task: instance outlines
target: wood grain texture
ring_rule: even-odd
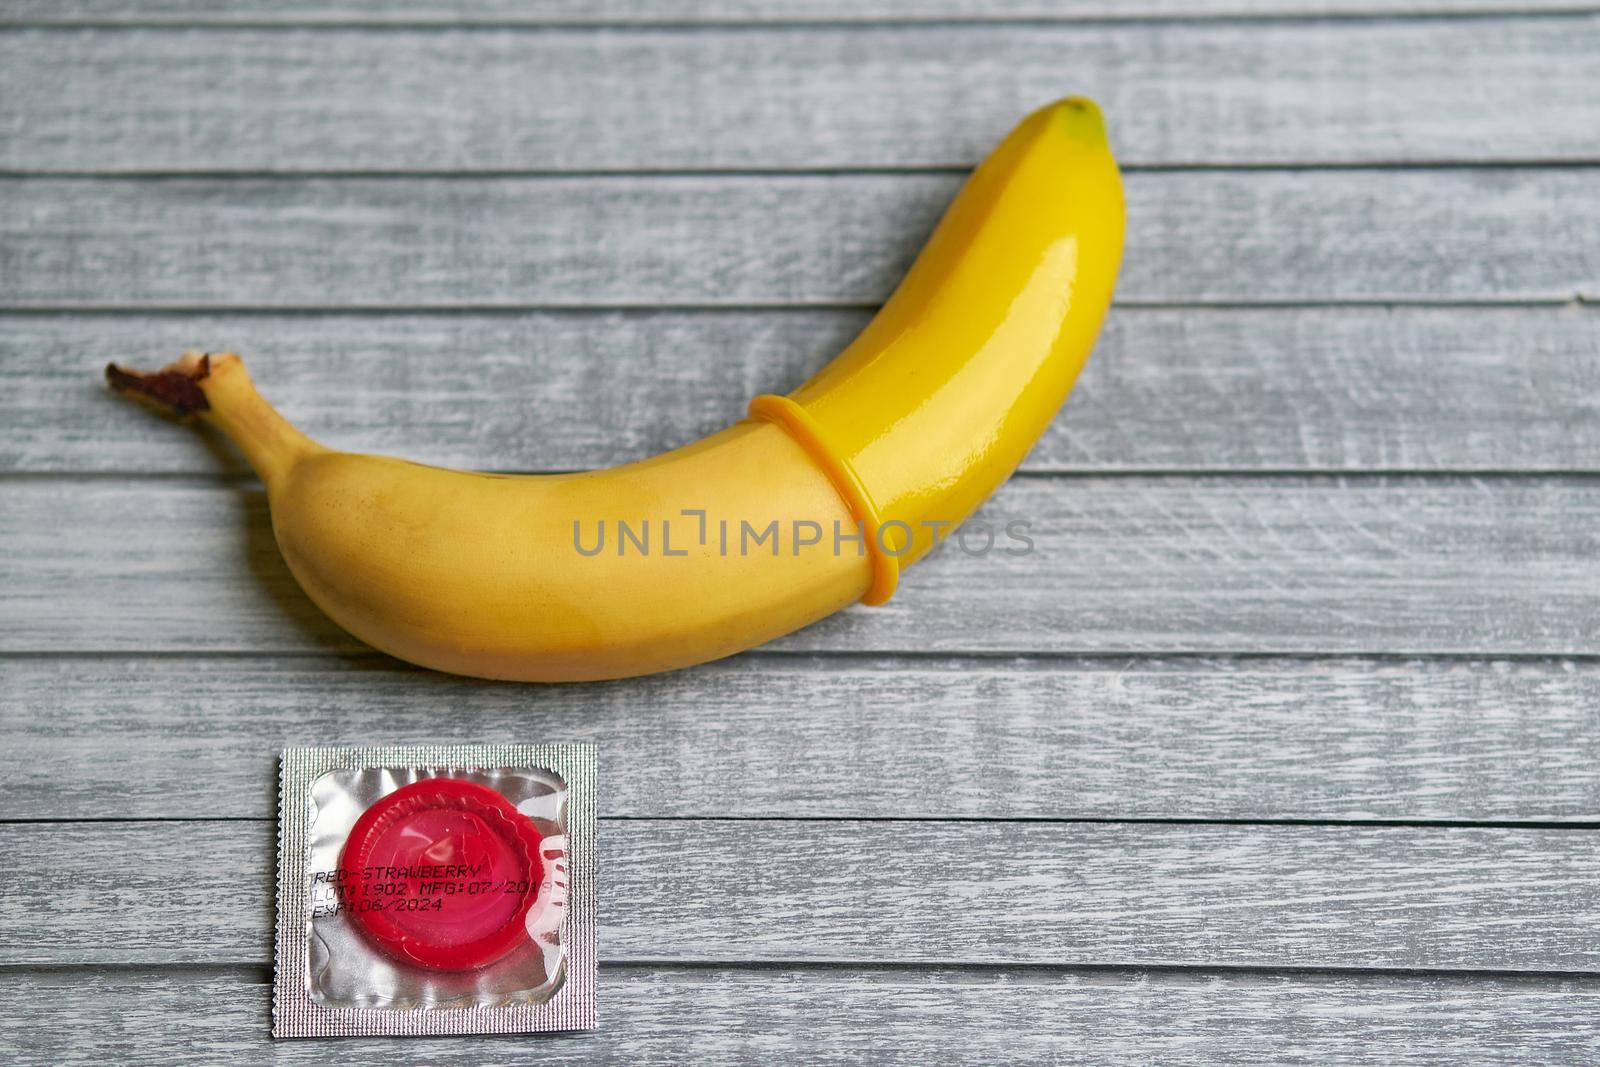
[[[338,1062],[383,1067],[420,1057],[439,1062],[543,1062],[557,1059],[620,1065],[691,1062],[716,1067],[800,1059],[817,1065],[879,1063],[985,1065],[1001,1062],[1076,1064],[1176,1062],[1223,1065],[1305,1063],[1437,1064],[1442,1059],[1504,1059],[1581,1062],[1600,1049],[1600,993],[1592,979],[1465,979],[1447,976],[1286,975],[1015,971],[949,971],[697,968],[684,970],[609,966],[601,969],[601,1031],[583,1036],[339,1040]],[[259,971],[234,968],[197,971],[132,970],[0,971],[0,1041],[29,1059],[66,1065],[116,1062],[325,1064],[331,1052],[328,1041],[269,1041],[270,987]]]
[[[350,660],[50,657],[7,661],[0,678],[0,812],[13,819],[181,818],[200,810],[213,817],[256,818],[273,811],[275,753],[295,744],[479,742],[549,737],[596,743],[604,766],[598,810],[616,817],[991,818],[1594,821],[1600,814],[1600,666],[1592,662],[1194,661],[982,661],[747,657],[697,670],[597,686],[532,687],[480,682],[409,670],[377,657]]]
[[[721,176],[452,179],[0,179],[0,307],[322,307],[704,305],[879,303],[897,282],[960,184],[955,175]],[[1129,237],[1118,293],[1121,302],[1562,301],[1600,292],[1600,243],[1573,219],[1600,217],[1600,169],[1479,169],[1475,170],[1143,173],[1128,176]]]
[[[0,471],[242,472],[242,461],[108,393],[94,372],[105,358],[154,367],[190,347],[239,350],[274,403],[317,437],[348,450],[397,454],[440,465],[503,470],[566,470],[628,462],[684,444],[741,418],[750,395],[794,388],[840,350],[869,317],[859,309],[700,312],[582,312],[430,315],[0,315]],[[1027,471],[1600,471],[1600,310],[1589,308],[1134,308],[1113,314],[1070,402],[1024,463]]]
[[[1026,112],[1071,92],[1092,95],[1105,107],[1124,164],[1277,164],[1600,159],[1593,118],[1600,101],[1600,16],[1564,18],[1319,24],[859,28],[541,33],[489,30],[10,31],[0,39],[0,169],[33,171],[344,170],[431,171],[971,166]]]
[[[1021,478],[1008,483],[968,529],[966,548],[953,541],[908,573],[897,597],[883,608],[853,608],[776,643],[779,649],[814,651],[1457,653],[1593,654],[1600,649],[1600,482],[1590,478],[1174,478]],[[264,493],[246,486],[175,481],[21,479],[0,482],[0,539],[10,550],[0,564],[0,651],[244,652],[333,651],[357,648],[297,588],[272,539]],[[1001,534],[1009,522],[1026,522],[1033,552],[1007,556],[1018,543]],[[984,522],[997,547],[979,557],[986,543]]]
[[[286,0],[268,5],[252,0],[9,0],[0,10],[0,25],[154,24],[197,25],[266,24],[392,24],[453,25],[498,24],[537,26],[737,23],[757,25],[781,25],[822,21],[853,23],[929,21],[979,23],[1010,19],[1068,23],[1076,19],[1137,20],[1273,18],[1380,17],[1593,11],[1591,0],[1542,0],[1514,4],[1503,0],[1033,0],[987,0],[981,6],[959,0],[542,0]]]
[[[1412,968],[1600,973],[1600,857],[1592,830],[938,822],[623,820],[600,824],[600,957],[607,962],[795,962],[877,963]],[[13,824],[7,828],[8,862],[0,874],[0,963],[266,963],[271,952],[274,823],[262,822],[134,822]],[[116,865],[115,879],[104,876],[110,857],[139,857]]]

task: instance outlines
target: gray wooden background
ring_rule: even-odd
[[[774,1062],[1429,1061],[1445,1054],[1591,1062],[1600,1050],[1600,184],[1600,4],[1490,0],[1060,0],[861,0],[279,0],[4,0],[0,28],[0,1037],[7,1053],[45,1060]],[[362,649],[316,612],[279,562],[260,488],[228,450],[114,400],[97,380],[108,357],[150,365],[191,346],[244,351],[269,397],[328,444],[498,470],[560,470],[621,462],[687,441],[738,417],[751,393],[789,390],[836,352],[883,299],[972,163],[1028,108],[1070,91],[1101,99],[1127,172],[1131,230],[1119,304],[1077,394],[989,513],[1032,520],[1041,551],[1027,560],[943,558],[912,570],[890,607],[853,610],[768,648],[702,669],[625,683],[547,688],[476,683],[417,671]],[[268,1040],[274,752],[287,743],[592,739],[601,749],[601,1033],[577,1038],[270,1044]]]

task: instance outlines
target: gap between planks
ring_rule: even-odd
[[[0,180],[16,182],[59,180],[176,182],[191,180],[245,181],[356,180],[372,181],[453,180],[515,181],[603,180],[640,178],[670,180],[778,178],[964,177],[972,173],[973,165],[853,165],[822,167],[791,166],[783,167],[748,166],[660,168],[645,166],[585,169],[493,168],[405,169],[283,169],[198,167],[190,169],[0,169]],[[1221,174],[1339,172],[1362,173],[1498,170],[1591,170],[1600,168],[1600,154],[1593,157],[1500,157],[1478,160],[1468,158],[1406,161],[1321,162],[1316,160],[1224,163],[1185,161],[1157,163],[1118,163],[1121,174]]]
[[[760,974],[845,974],[867,977],[921,976],[980,982],[1002,979],[1021,985],[1070,977],[1093,978],[1107,983],[1164,980],[1176,985],[1209,982],[1220,977],[1244,986],[1256,982],[1272,985],[1289,978],[1310,985],[1325,983],[1385,985],[1421,981],[1440,987],[1557,988],[1572,992],[1600,992],[1600,976],[1589,972],[1397,968],[1350,966],[1307,967],[1226,965],[1154,965],[1026,963],[891,961],[864,958],[860,960],[762,960],[700,961],[669,959],[596,961],[601,973],[620,975],[631,973],[701,975],[729,972]],[[185,976],[232,978],[243,984],[272,984],[272,965],[240,962],[116,963],[0,963],[0,982],[21,977],[70,976],[136,977]]]
[[[970,4],[928,4],[926,13],[894,14],[886,3],[843,6],[823,15],[791,13],[758,14],[745,7],[729,6],[740,14],[692,13],[668,17],[543,15],[508,5],[502,13],[478,14],[459,12],[432,16],[402,13],[406,4],[394,4],[396,14],[384,14],[381,4],[350,7],[355,14],[342,15],[339,3],[327,4],[327,14],[313,14],[317,6],[278,5],[283,14],[275,18],[252,5],[250,15],[230,16],[211,7],[171,13],[75,14],[72,4],[29,4],[24,1],[11,3],[12,15],[0,15],[0,31],[164,30],[360,30],[364,31],[465,30],[528,32],[686,32],[817,30],[855,31],[925,29],[1161,27],[1304,24],[1368,24],[1562,18],[1600,13],[1600,7],[1590,2],[1473,3],[1444,1],[1435,5],[1377,0],[1342,0],[1320,4],[1273,3],[1147,4],[1144,11],[1125,4],[1029,5],[990,4],[988,12],[974,11]],[[795,9],[815,12],[818,5]]]
[[[1023,816],[985,815],[867,816],[850,814],[832,815],[597,815],[598,821],[604,823],[781,824],[812,824],[1023,825],[1134,827],[1224,827],[1247,828],[1286,827],[1346,829],[1520,830],[1589,832],[1600,829],[1600,820],[1436,819],[1284,818],[1265,816],[1244,818]],[[259,816],[157,816],[132,815],[95,817],[76,816],[0,817],[0,826],[172,824],[195,825],[273,823],[275,819]]]

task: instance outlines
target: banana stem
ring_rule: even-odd
[[[179,419],[195,417],[217,427],[239,448],[263,482],[270,486],[304,456],[322,448],[293,426],[259,394],[237,355],[188,352],[178,361],[154,373],[140,373],[109,364],[106,369],[107,382],[119,392]]]

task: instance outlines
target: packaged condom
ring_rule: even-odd
[[[451,1034],[594,1029],[595,983],[594,817],[595,753],[590,745],[507,745],[288,749],[282,754],[273,1032],[276,1037],[397,1034]]]

